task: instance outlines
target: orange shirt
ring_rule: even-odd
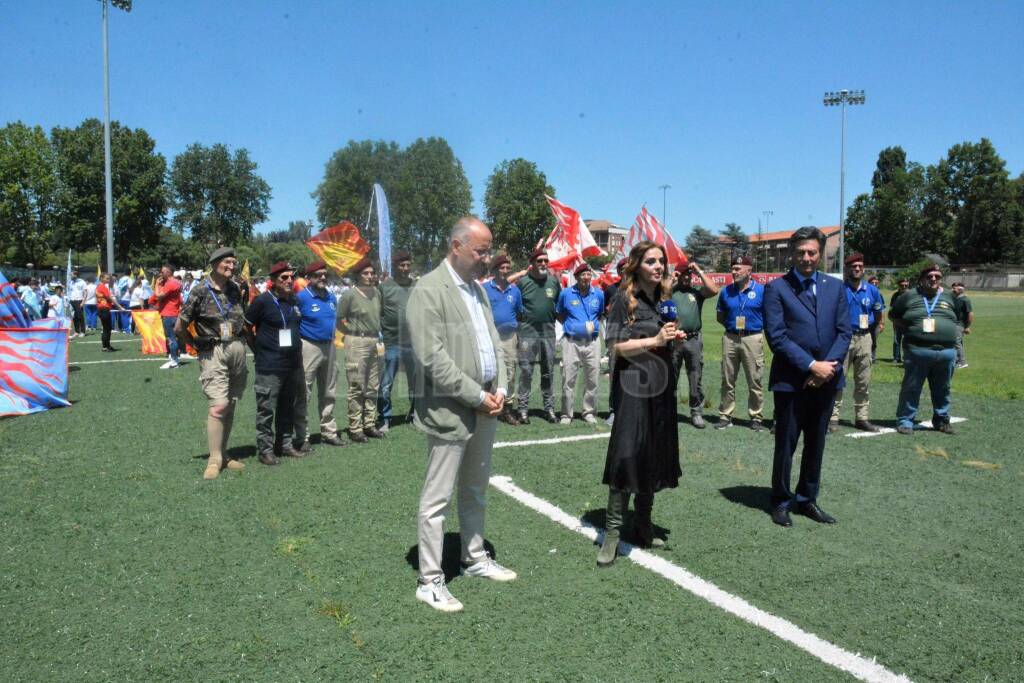
[[[106,283],[100,283],[96,288],[95,292],[97,304],[97,309],[111,309],[112,294]]]

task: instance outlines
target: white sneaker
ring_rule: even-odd
[[[560,425],[570,425],[571,423],[571,417],[567,416],[562,416],[559,422]]]
[[[606,424],[609,426],[613,426],[615,417],[614,413],[610,413],[607,419],[606,420]]]
[[[169,360],[162,364],[159,369],[163,370],[164,369],[168,369],[176,366],[176,365],[173,360]]]
[[[389,422],[385,421],[376,429],[380,432],[385,434],[389,432]]]
[[[447,612],[457,612],[463,610],[463,604],[449,592],[442,576],[437,576],[430,583],[424,584],[418,584],[415,595],[416,599],[427,604],[438,611]]]
[[[596,417],[592,414],[588,414],[583,417],[585,423],[593,425],[597,423]]]
[[[502,566],[488,556],[487,558],[462,569],[462,574],[468,576],[488,579],[500,582],[507,582],[515,580],[517,576],[516,572]]]

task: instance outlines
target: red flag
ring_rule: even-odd
[[[351,268],[359,262],[370,250],[370,245],[363,240],[357,227],[348,221],[344,221],[323,230],[306,242],[307,246],[332,269],[341,276],[345,276]]]
[[[616,262],[622,258],[627,257],[631,249],[638,243],[645,240],[653,242],[661,246],[665,249],[669,267],[674,268],[678,263],[684,267],[688,264],[688,259],[684,252],[658,221],[644,206],[630,230],[629,234],[616,255]]]
[[[585,257],[605,255],[605,251],[598,246],[578,211],[545,194],[545,196],[558,222],[552,232],[543,242],[543,246],[548,253],[549,261],[549,268],[557,270],[568,270],[584,262]]]

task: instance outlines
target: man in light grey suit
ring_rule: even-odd
[[[414,425],[427,435],[428,461],[418,512],[419,574],[415,598],[443,612],[458,612],[463,606],[446,588],[442,566],[443,527],[457,481],[463,574],[502,582],[515,580],[516,573],[496,563],[484,550],[485,497],[498,415],[502,412],[507,391],[504,359],[487,295],[476,279],[486,274],[491,256],[492,236],[487,226],[475,217],[463,217],[452,228],[447,257],[438,268],[420,279],[410,294],[406,314],[416,365],[415,380]]]

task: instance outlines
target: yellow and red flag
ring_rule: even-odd
[[[307,246],[334,271],[341,276],[345,276],[351,268],[359,262],[370,250],[370,246],[361,236],[357,227],[348,221],[344,221],[323,230],[306,242]]]
[[[132,310],[132,316],[133,320],[142,338],[142,352],[146,355],[165,355],[168,351],[161,316],[157,310]]]
[[[241,270],[240,277],[242,281],[246,282],[250,281],[251,277],[249,262],[250,261],[246,260],[243,265]]]

